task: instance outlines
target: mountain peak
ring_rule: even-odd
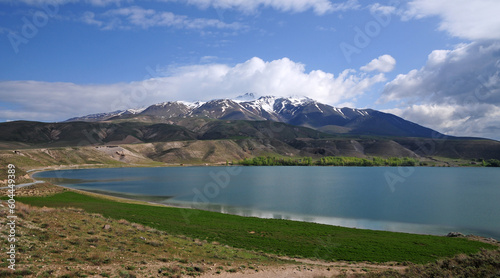
[[[198,101],[194,102],[182,101],[175,101],[178,103],[184,104],[186,106],[192,109],[197,108],[201,106],[207,102]]]
[[[245,94],[235,97],[237,98],[232,99],[237,102],[250,101],[255,100],[256,98],[256,96],[252,93],[245,93]]]

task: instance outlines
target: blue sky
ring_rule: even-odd
[[[19,120],[60,121],[74,116],[145,106],[158,102],[178,100],[192,101],[234,97],[250,91],[257,95],[304,95],[334,106],[380,109],[451,135],[478,136],[500,139],[500,3],[495,0],[462,1],[457,0],[367,1],[357,0],[186,0],[22,0],[18,1],[0,0],[0,121]]]

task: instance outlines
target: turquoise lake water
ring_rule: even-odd
[[[196,208],[247,216],[288,219],[359,228],[442,235],[452,231],[478,235],[500,239],[500,168],[373,167],[233,167],[177,167],[92,169],[49,171],[35,174],[34,178],[58,178],[56,183],[73,188],[151,201],[176,206]]]

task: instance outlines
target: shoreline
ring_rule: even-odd
[[[252,277],[256,278],[273,277],[358,277],[378,273],[387,276],[421,273],[423,269],[434,266],[438,269],[446,261],[455,268],[458,262],[462,263],[456,273],[481,259],[481,263],[489,263],[491,258],[499,258],[498,247],[469,252],[467,255],[457,252],[444,257],[432,259],[427,263],[404,260],[405,254],[396,261],[377,262],[364,260],[326,260],[322,257],[309,259],[303,256],[291,256],[235,247],[220,242],[173,234],[162,229],[160,230],[118,218],[110,218],[95,212],[88,212],[80,208],[55,208],[37,205],[33,207],[20,202],[19,209],[22,214],[19,220],[23,224],[18,228],[24,232],[35,233],[36,237],[22,237],[23,244],[39,247],[26,249],[26,256],[36,259],[21,262],[16,273],[5,272],[0,273],[28,277],[52,276],[83,277],[124,277],[126,273],[133,277],[153,277],[174,275],[171,277]],[[343,246],[327,239],[319,242],[328,246],[319,247],[318,251],[333,250]],[[466,241],[457,240],[466,245],[474,238]],[[451,244],[456,240],[447,239]],[[47,241],[57,243],[47,245]],[[44,260],[35,260],[42,256]],[[446,273],[446,269],[438,273]],[[116,252],[117,248],[124,251]],[[61,245],[66,246],[63,251]],[[419,241],[416,237],[410,237]]]
[[[322,224],[326,225],[367,230],[376,231],[408,233],[418,235],[446,236],[447,234],[457,232],[474,236],[475,232],[462,229],[436,225],[405,222],[385,221],[381,220],[338,217],[315,215],[287,212],[245,208],[215,203],[203,204],[200,206],[195,203],[188,202],[185,204],[169,204],[157,201],[152,201],[140,198],[150,196],[140,194],[128,193],[139,198],[127,197],[127,193],[113,191],[107,192],[103,191],[99,192],[50,183],[53,185],[87,195],[97,197],[123,202],[192,210],[200,210],[219,213],[226,215],[234,215],[248,217],[256,217],[261,219],[282,219],[308,223]],[[30,176],[34,181],[33,175],[40,172],[58,170],[72,170],[79,165],[74,165],[70,167],[63,167],[36,169],[30,170]],[[223,165],[209,166],[192,165],[179,167],[219,167]],[[130,167],[109,167],[109,169],[126,168],[144,168],[142,167]],[[496,240],[500,240],[499,236],[487,235],[484,238],[490,237]],[[78,168],[75,170],[82,169],[108,169],[98,167],[96,168]],[[376,167],[394,168],[394,166],[378,166]],[[348,167],[365,168],[361,166],[343,166]],[[155,166],[147,168],[160,168],[164,166]],[[237,166],[223,166],[226,167],[239,167]],[[432,168],[427,166],[417,166]],[[280,215],[278,218],[274,215]],[[167,196],[172,198],[175,196]],[[225,206],[225,211],[222,211]]]
[[[36,222],[21,227],[41,226],[39,234],[49,234],[52,240],[64,243],[73,251],[49,252],[42,265],[46,266],[43,271],[49,270],[62,275],[70,263],[73,270],[92,275],[102,272],[117,273],[118,268],[147,277],[158,274],[158,269],[193,269],[193,264],[203,270],[200,277],[312,277],[330,277],[390,271],[388,275],[397,271],[402,273],[413,267],[426,267],[438,260],[464,259],[465,253],[475,259],[476,251],[466,251],[469,246],[484,245],[483,257],[492,256],[498,253],[499,244],[480,237],[470,236],[454,239],[444,236],[428,236],[417,234],[382,232],[365,229],[353,229],[292,221],[280,221],[251,217],[238,217],[226,214],[200,211],[192,212],[153,203],[141,202],[48,184],[20,189],[35,192],[37,186],[44,197],[20,198],[19,205],[22,221],[28,221],[26,213],[31,212]],[[102,248],[109,245],[109,250],[121,246],[130,251],[127,256],[111,251],[97,256],[95,247]],[[192,219],[183,224],[191,227],[186,230],[175,228],[176,217],[182,220],[185,214]],[[135,248],[150,248],[148,253],[161,255],[144,256],[133,253]],[[299,253],[279,251],[292,245],[301,246]],[[23,263],[24,269],[38,269],[39,262]],[[64,195],[44,195],[42,191],[53,192],[52,188],[59,188]],[[344,249],[352,253],[351,258],[335,255]],[[304,244],[311,244],[315,252],[307,253]],[[121,236],[113,243],[107,243],[109,238],[113,241],[115,232]],[[423,261],[417,256],[407,256],[415,252],[427,258]],[[444,255],[451,246],[460,250]],[[387,260],[375,254],[388,254],[391,259]],[[35,246],[45,242],[33,238]],[[350,247],[362,246],[360,253]],[[94,267],[92,263],[95,259],[102,263]],[[269,240],[276,240],[275,244],[265,244]],[[126,213],[131,209],[142,213]],[[235,236],[244,238],[236,241],[232,240]],[[267,247],[279,244],[279,249]],[[88,220],[74,222],[82,217]],[[295,244],[290,244],[285,240],[292,240]],[[46,219],[41,221],[38,213]],[[303,238],[302,231],[309,235]],[[41,275],[39,270],[32,275]],[[243,251],[251,255],[240,255]],[[56,245],[51,248],[60,251]],[[375,253],[373,249],[382,248]],[[184,245],[179,246],[180,239]],[[437,257],[432,254],[442,254]],[[254,258],[259,255],[262,259]],[[206,220],[199,221],[199,217]]]
[[[106,210],[105,217],[110,217],[116,219],[125,219],[131,222],[144,224],[151,223],[153,228],[167,229],[171,234],[180,234],[196,238],[205,239],[207,235],[210,240],[226,242],[222,243],[241,248],[247,245],[258,244],[238,240],[234,242],[234,235],[238,235],[248,239],[267,235],[276,240],[284,236],[290,240],[302,242],[310,237],[302,238],[298,234],[292,237],[282,230],[291,228],[290,232],[297,233],[296,228],[301,227],[302,232],[311,233],[315,237],[323,238],[321,242],[329,245],[333,244],[331,248],[345,248],[346,244],[335,241],[330,242],[329,238],[338,233],[348,235],[356,238],[360,235],[379,238],[378,240],[388,240],[392,242],[392,238],[408,238],[396,244],[394,248],[400,244],[408,244],[409,239],[416,241],[423,240],[438,241],[443,240],[451,244],[453,240],[445,235],[425,235],[413,233],[384,231],[344,227],[336,225],[327,225],[310,222],[304,222],[291,219],[283,220],[244,216],[192,209],[184,209],[140,201],[134,201],[70,189],[60,193],[67,195],[61,196],[54,195],[41,198],[20,198],[20,202],[31,205],[54,207],[70,207],[87,210],[91,213],[100,213],[101,209],[95,207],[95,204],[100,204],[99,207],[113,207],[114,211]],[[460,238],[478,241],[498,246],[497,241],[490,241],[485,238],[471,235]],[[144,213],[130,215],[124,211],[125,208],[141,211]],[[179,220],[184,223],[181,227],[171,226]],[[420,245],[426,249],[435,245],[429,243]],[[264,251],[273,245],[266,245],[257,248]],[[283,243],[278,243],[284,247],[290,245]],[[159,213],[166,217],[157,218]],[[223,222],[225,228],[219,229]],[[376,244],[371,248],[379,248]],[[360,241],[366,241],[361,236]],[[293,249],[303,245],[295,247],[286,247]],[[214,231],[217,236],[213,239]],[[264,241],[257,245],[263,244],[268,241]],[[191,221],[186,220],[186,215]],[[417,246],[411,246],[412,250]],[[327,235],[323,233],[329,231]],[[343,240],[341,236],[338,240]]]

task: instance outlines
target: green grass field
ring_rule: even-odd
[[[471,254],[478,252],[482,248],[493,249],[498,247],[487,244],[462,238],[455,238],[355,229],[295,221],[243,217],[205,211],[146,205],[126,203],[72,192],[65,192],[47,197],[18,197],[17,201],[36,206],[59,207],[74,207],[115,219],[123,219],[148,226],[177,235],[182,235],[202,240],[215,241],[234,247],[274,254],[306,258],[316,258],[331,261],[337,260],[356,261],[385,262],[389,261],[423,263],[432,262],[439,258],[450,257],[460,253]]]

